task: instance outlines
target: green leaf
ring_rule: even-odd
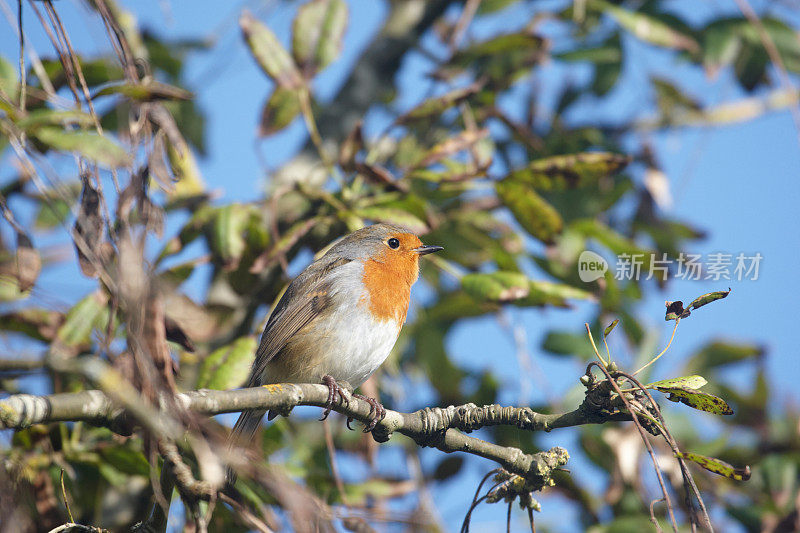
[[[584,153],[553,156],[531,161],[527,167],[513,171],[508,177],[514,180],[525,183],[540,191],[564,190],[594,184],[602,178],[617,173],[631,161],[631,157],[605,152],[588,152]]]
[[[539,36],[528,33],[520,32],[521,33],[503,34],[485,41],[474,44],[456,52],[449,63],[462,66],[468,66],[478,60],[485,58],[491,58],[499,54],[509,53],[526,49],[540,51],[545,44],[545,40]]]
[[[745,21],[742,17],[733,19],[719,19],[715,20],[702,30],[703,62],[706,69],[712,74],[716,73],[719,69],[732,63],[741,49],[741,39],[740,30]]]
[[[742,87],[749,92],[754,90],[767,79],[767,68],[769,64],[769,58],[761,43],[757,44],[745,41],[734,63],[734,70],[737,78]]]
[[[665,120],[669,120],[674,114],[678,113],[697,112],[701,110],[700,104],[693,98],[685,94],[678,86],[667,80],[655,77],[651,77],[651,84],[655,91],[658,108],[662,116]]]
[[[38,140],[49,147],[60,151],[75,152],[106,167],[113,168],[127,165],[130,161],[128,154],[117,144],[107,136],[81,131],[67,131],[56,127],[44,126],[35,130],[32,134]]]
[[[150,466],[143,453],[126,446],[99,447],[100,454],[106,463],[112,466],[120,472],[130,475],[148,476],[150,470]]]
[[[628,260],[634,258],[641,261],[641,273],[647,276],[654,252],[640,247],[632,240],[620,234],[598,220],[592,219],[581,219],[571,223],[571,229],[580,233],[586,237],[595,239],[619,257],[620,256],[628,256]]]
[[[580,47],[573,50],[552,55],[556,59],[567,62],[577,62],[586,61],[601,64],[619,64],[622,60],[622,51],[618,44],[616,45],[606,43],[597,47]]]
[[[68,311],[64,322],[58,330],[56,337],[58,345],[63,348],[76,348],[90,344],[92,331],[105,328],[108,322],[109,312],[107,304],[108,296],[99,291],[95,291],[82,299]]]
[[[425,153],[422,157],[415,165],[419,167],[426,167],[438,162],[445,158],[450,157],[461,151],[469,149],[476,145],[480,141],[488,137],[489,133],[489,129],[465,130],[458,133],[437,144]]]
[[[530,284],[528,278],[523,274],[515,272],[495,272],[484,274],[476,273],[464,275],[461,279],[461,286],[468,294],[477,300],[481,301],[506,302],[523,298],[530,293]]]
[[[167,139],[166,144],[167,154],[171,169],[176,181],[170,189],[166,191],[171,203],[175,204],[187,200],[204,196],[206,187],[193,152],[187,143],[174,144]]]
[[[687,386],[670,386],[668,387],[656,387],[658,391],[668,394],[667,400],[682,403],[693,408],[720,415],[732,415],[734,412],[730,406],[722,399],[716,396],[695,389]]]
[[[267,101],[263,108],[259,125],[259,134],[262,138],[268,136],[287,127],[301,112],[300,99],[297,90],[277,86]]]
[[[182,88],[161,82],[151,81],[150,82],[134,84],[130,83],[117,84],[106,86],[95,94],[94,97],[118,94],[135,101],[146,102],[160,100],[190,100],[194,98],[194,94]]]
[[[549,41],[542,37],[525,32],[500,35],[486,41],[476,43],[456,52],[448,63],[438,71],[437,75],[444,79],[452,78],[467,69],[472,69],[476,75],[476,79],[486,78],[490,88],[497,90],[507,88],[517,80],[530,72],[530,68],[538,63],[548,56]]]
[[[562,232],[563,222],[560,215],[556,209],[540,196],[527,184],[508,177],[496,183],[496,189],[498,196],[506,207],[507,206],[521,226],[531,235],[545,243],[550,244],[554,242],[556,236]]]
[[[17,68],[2,56],[0,56],[0,88],[14,101],[16,101],[19,88],[19,81],[17,73]]]
[[[617,23],[639,39],[657,46],[690,51],[695,51],[699,48],[697,42],[690,36],[675,29],[660,19],[641,11],[632,11],[601,0],[592,0],[592,3],[614,19]]]
[[[0,316],[0,330],[5,331],[16,332],[21,333],[33,339],[48,343],[55,336],[57,329],[63,320],[63,315],[59,312],[35,308],[24,308],[15,312],[5,313]]]
[[[724,341],[714,341],[709,343],[690,358],[686,365],[686,369],[691,371],[702,372],[721,366],[760,357],[764,354],[764,350],[761,346],[748,344],[736,344]]]
[[[653,389],[657,389],[673,387],[687,387],[693,389],[699,389],[708,383],[706,379],[698,375],[692,375],[688,376],[666,379],[653,382],[644,386]]]
[[[610,334],[618,324],[619,323],[619,319],[615,319],[611,324],[604,329],[604,338],[609,336]]]
[[[300,8],[293,24],[292,55],[306,77],[309,78],[335,60],[341,50],[342,40],[347,25],[348,15],[348,9],[345,0],[312,0]]]
[[[375,222],[382,222],[400,225],[410,230],[414,233],[426,233],[428,230],[428,225],[422,220],[413,214],[403,209],[389,206],[370,206],[354,210],[354,214],[361,218],[371,220]]]
[[[731,290],[730,288],[726,291],[719,291],[708,293],[694,299],[689,305],[688,309],[696,309],[717,300],[722,299],[726,297],[730,294]]]
[[[479,5],[477,12],[479,14],[486,14],[493,13],[500,10],[504,9],[512,4],[516,3],[519,0],[483,0]]]
[[[256,336],[249,335],[237,339],[230,344],[222,347],[209,354],[204,360],[199,371],[197,386],[203,388],[225,390],[242,386],[247,379],[254,359],[257,346]]]
[[[211,223],[211,233],[209,241],[209,246],[217,258],[221,260],[226,269],[235,269],[246,247],[245,232],[250,216],[250,209],[238,203],[234,203],[222,207],[217,210],[216,216]]]
[[[535,306],[552,305],[562,307],[568,306],[567,299],[587,299],[593,297],[589,293],[564,284],[535,280],[529,280],[524,274],[517,272],[499,271],[491,273],[475,273],[464,275],[461,279],[462,288],[471,296],[477,300],[496,303],[511,302],[519,306]]]
[[[575,333],[564,331],[549,331],[542,343],[542,349],[552,354],[557,355],[575,356],[583,360],[594,357],[594,353],[585,333]]]
[[[397,118],[395,124],[403,124],[430,117],[439,115],[448,109],[462,102],[477,93],[482,87],[481,83],[476,82],[466,87],[453,90],[441,96],[429,99],[424,101],[403,115]]]
[[[743,468],[737,468],[719,459],[714,458],[694,453],[684,452],[678,452],[675,456],[695,462],[705,469],[713,473],[739,481],[746,481],[750,479],[751,475],[750,467],[746,466]]]
[[[16,121],[17,126],[29,133],[35,133],[36,129],[42,126],[64,126],[72,124],[83,126],[92,126],[94,123],[93,118],[88,114],[80,111],[72,110],[63,111],[48,109],[38,109],[29,112],[25,117]]]
[[[604,96],[615,86],[619,79],[622,69],[622,61],[615,63],[602,63],[597,65],[595,69],[594,77],[591,84],[591,89],[594,94],[598,96]]]
[[[516,305],[523,306],[532,306],[551,305],[559,307],[566,307],[569,305],[567,301],[573,299],[588,300],[593,299],[593,295],[587,292],[569,285],[545,281],[531,280],[530,283],[528,296],[515,302]]]
[[[304,85],[303,79],[292,58],[278,40],[274,33],[262,23],[254,18],[248,11],[244,11],[240,18],[240,26],[251,53],[265,73],[271,77],[278,85],[288,88],[298,88]]]

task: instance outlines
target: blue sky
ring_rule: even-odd
[[[762,253],[763,258],[758,281],[676,281],[664,293],[650,287],[639,314],[647,324],[662,331],[660,345],[670,333],[663,319],[663,300],[689,300],[702,293],[732,287],[733,293],[724,301],[697,312],[681,324],[674,346],[656,369],[656,375],[669,375],[693,351],[712,338],[722,337],[762,343],[768,348],[767,369],[777,391],[776,406],[799,403],[793,383],[797,369],[793,300],[800,292],[797,263],[800,186],[800,150],[798,132],[788,112],[775,112],[749,122],[717,128],[693,129],[653,134],[651,138],[676,201],[667,214],[708,232],[709,238],[692,246],[690,252]],[[287,130],[265,141],[254,141],[261,106],[272,87],[247,53],[238,30],[238,17],[244,4],[287,42],[294,10],[281,2],[149,2],[130,4],[142,23],[170,39],[216,36],[211,51],[190,56],[185,78],[206,114],[208,155],[200,161],[208,186],[221,192],[221,201],[256,199],[268,184],[268,171],[280,167],[305,140],[303,124],[297,121]],[[519,398],[523,380],[529,380],[528,399],[536,401],[568,392],[581,368],[572,361],[547,357],[539,348],[543,333],[552,327],[577,329],[592,312],[585,304],[572,311],[510,310],[511,320],[525,327],[530,352],[541,372],[562,376],[547,392],[537,385],[537,377],[520,368],[509,336],[494,319],[471,321],[458,329],[449,342],[455,358],[469,368],[493,368],[505,383],[509,402]],[[670,59],[669,55],[632,42],[634,62],[626,67],[623,81],[642,79],[650,72],[668,76],[705,103],[718,103],[743,97],[724,75],[712,82]],[[341,58],[318,76],[314,83],[316,97],[325,100],[335,94],[361,50],[379,28],[386,10],[383,2],[349,1],[351,17]],[[470,496],[480,476],[493,466],[486,461],[471,460],[467,479],[441,488],[432,495],[446,524],[459,524]],[[105,49],[106,38],[93,16],[74,1],[56,3],[77,49]],[[573,118],[628,116],[648,101],[633,82],[628,90],[615,92],[608,105],[585,102],[573,112]],[[432,67],[417,54],[406,62],[397,80],[400,90],[399,109],[407,109],[420,100],[431,85],[419,78]],[[48,275],[41,300],[66,303],[90,288],[68,265]],[[524,8],[499,13],[477,27],[474,35],[485,36],[526,22]],[[506,519],[504,508],[485,506],[475,514],[475,531],[490,531]],[[541,85],[546,93],[568,78],[587,75],[582,67],[569,71],[556,65],[544,70]],[[674,1],[675,9],[692,10],[698,20],[725,8],[726,2],[694,2]],[[540,523],[553,525],[556,530],[567,530],[556,512],[564,506],[545,496]],[[30,12],[25,26],[38,53],[50,56],[50,47]],[[17,43],[5,21],[0,22],[0,55],[16,58]],[[386,118],[370,113],[367,131],[377,132]],[[573,436],[566,432],[551,436],[552,441],[568,445]],[[423,464],[435,464],[437,452],[423,452]],[[0,180],[10,175],[7,158],[0,163]],[[570,465],[577,476],[595,482],[580,473],[581,464]]]

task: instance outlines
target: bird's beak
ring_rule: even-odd
[[[442,246],[425,245],[412,249],[420,256],[426,255],[432,253],[440,251],[444,249]]]

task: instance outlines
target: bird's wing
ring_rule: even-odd
[[[273,311],[262,335],[251,374],[249,386],[257,386],[261,384],[261,377],[268,363],[281,352],[291,337],[321,314],[331,303],[331,289],[327,274],[351,260],[340,258],[325,261],[324,257],[311,265],[291,283]],[[298,293],[298,287],[302,287],[303,294]]]

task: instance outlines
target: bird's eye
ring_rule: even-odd
[[[395,249],[399,248],[400,244],[399,240],[396,238],[390,238],[387,242],[387,244],[390,248]]]

